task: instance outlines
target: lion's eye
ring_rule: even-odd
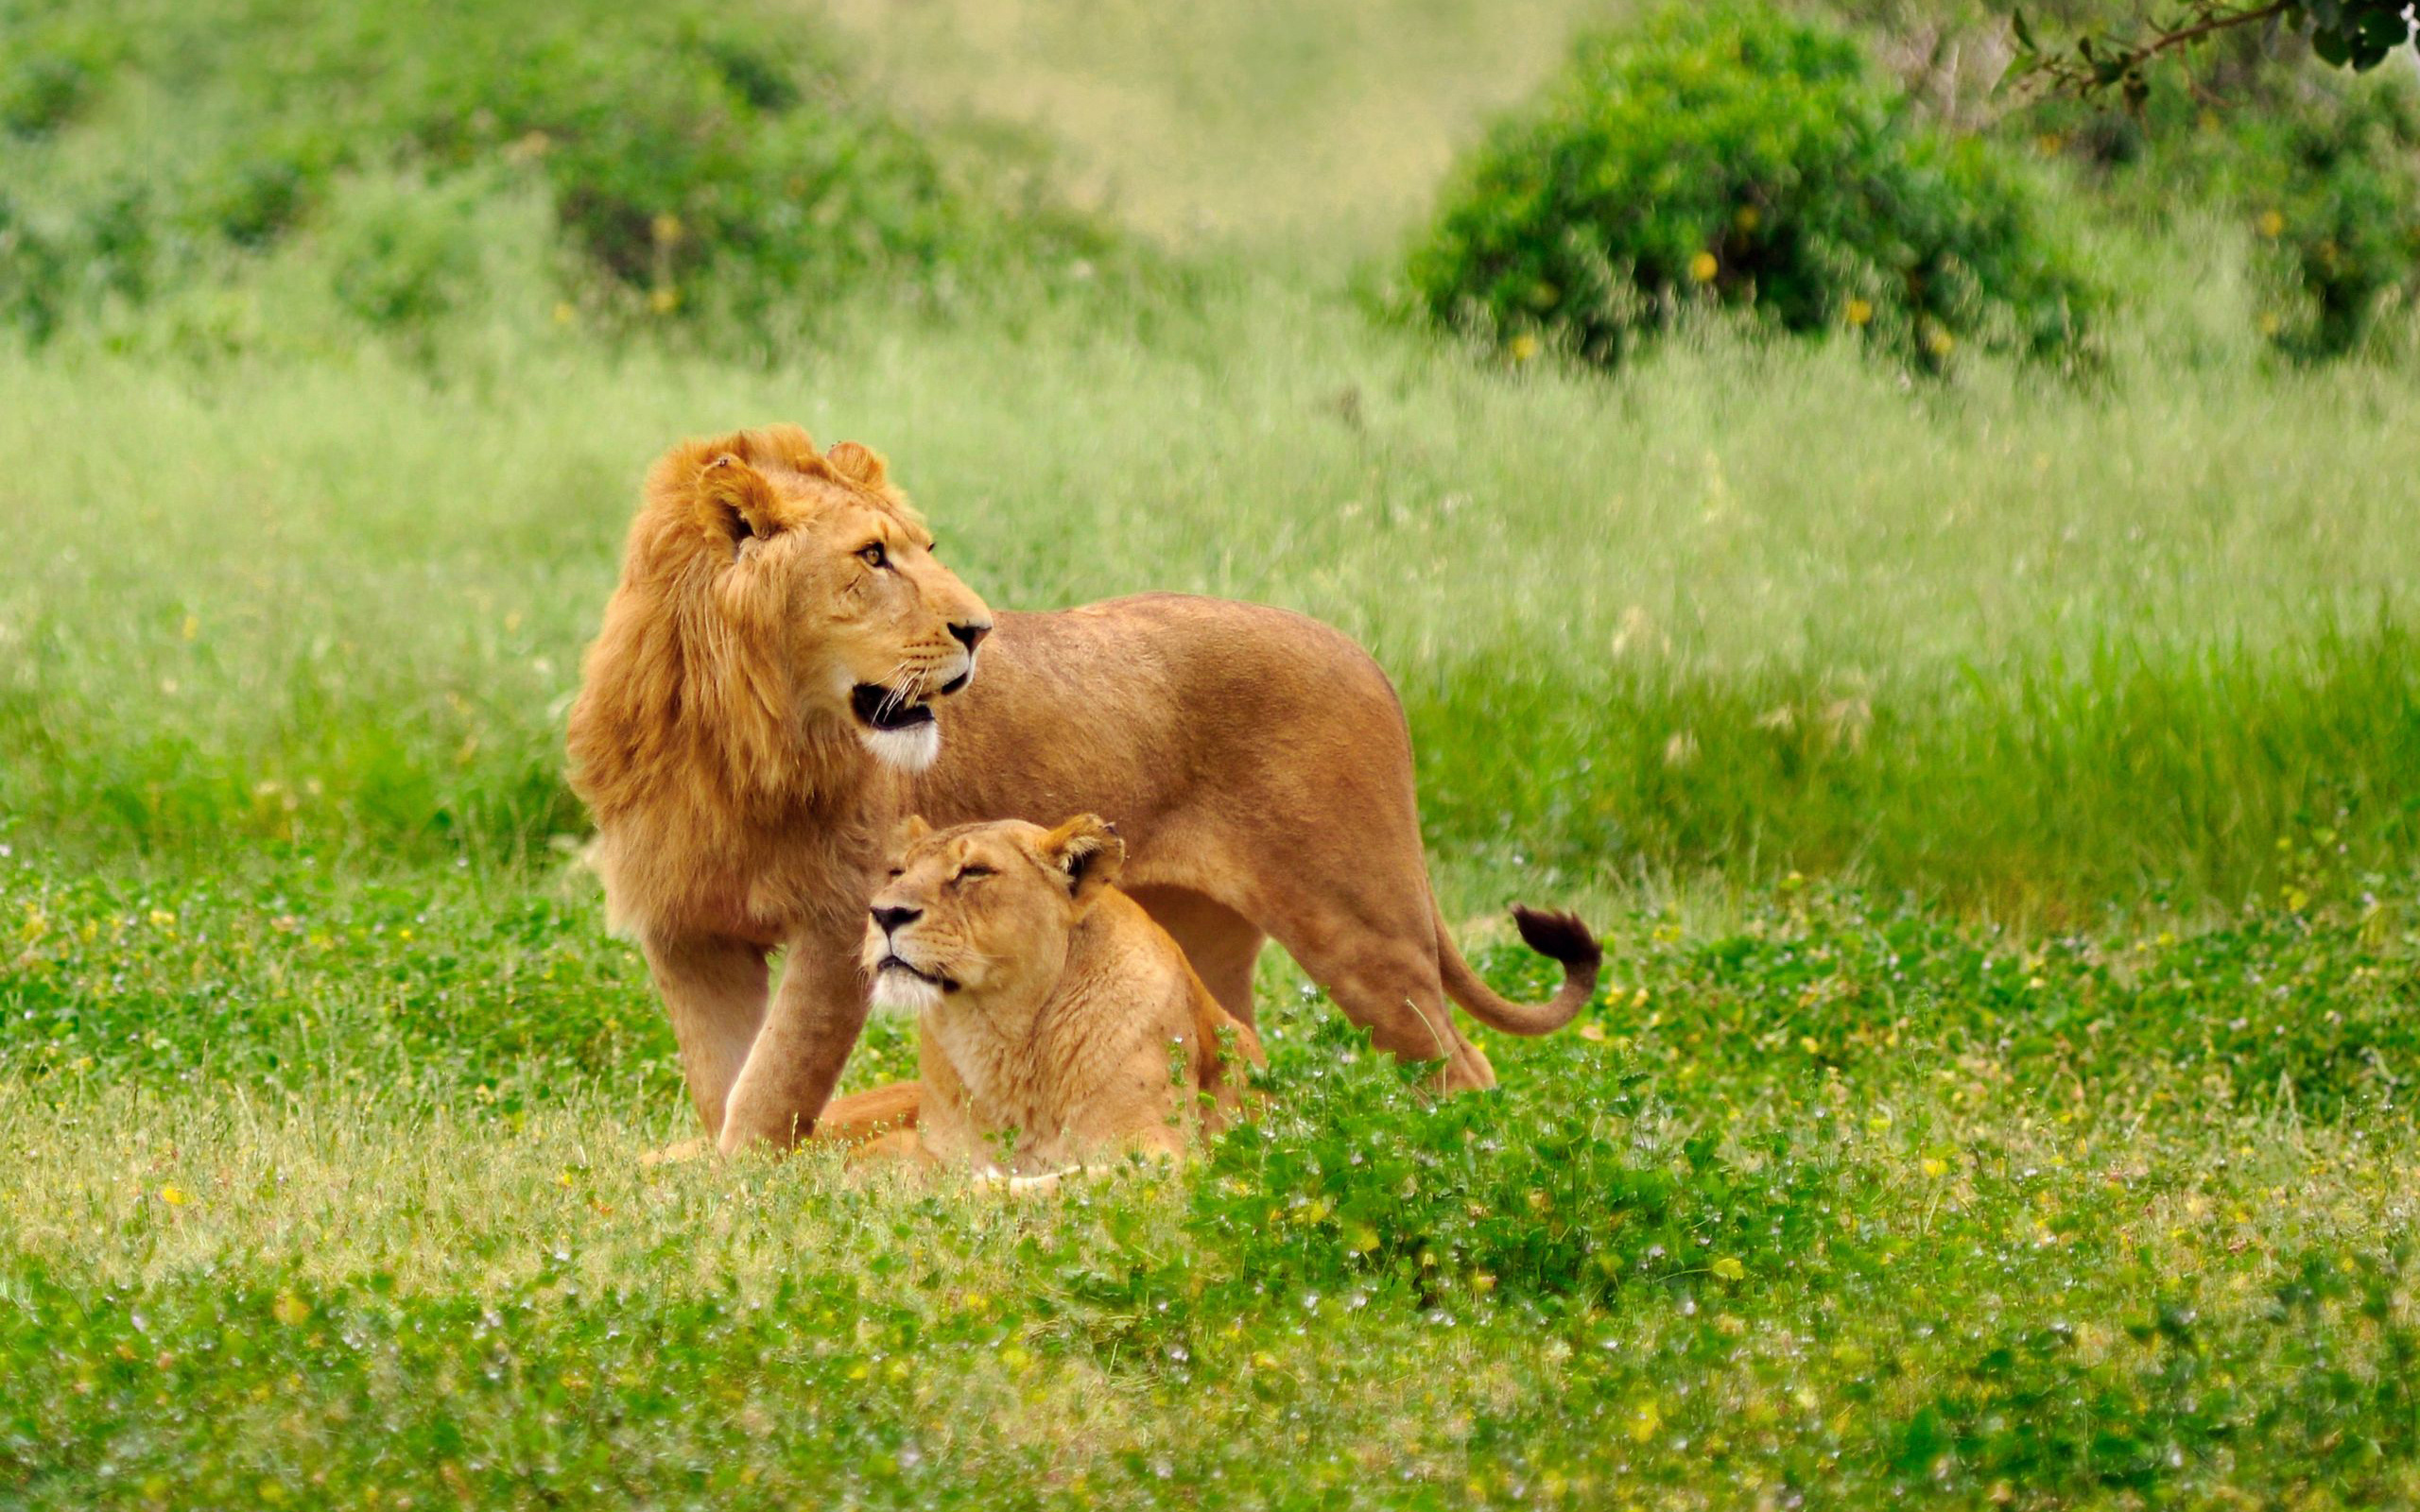
[[[883,544],[879,541],[870,543],[860,549],[856,555],[871,567],[880,569],[888,566],[888,556]]]
[[[953,882],[964,882],[979,880],[994,875],[994,868],[977,864],[972,864],[959,868],[953,878]]]
[[[896,881],[904,876],[904,868],[890,868],[888,872],[890,880]]]

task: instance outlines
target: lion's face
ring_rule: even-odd
[[[975,824],[934,832],[918,817],[903,821],[890,845],[888,880],[872,900],[861,956],[878,1005],[919,1012],[957,994],[1022,998],[1054,985],[1064,969],[1071,932],[1123,863],[1124,844],[1106,822],[1087,814],[1049,830],[1019,820]]]
[[[716,593],[729,615],[762,644],[775,647],[791,674],[791,694],[799,717],[844,720],[877,758],[912,773],[930,765],[940,748],[932,700],[959,692],[975,677],[978,646],[994,622],[986,604],[936,558],[931,532],[884,479],[881,459],[855,443],[842,443],[821,457],[787,455],[760,440],[746,453],[726,450],[705,461],[699,473],[700,519],[712,549],[728,554],[717,566]]]

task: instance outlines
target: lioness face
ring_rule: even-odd
[[[1087,814],[1050,830],[1019,820],[966,825],[935,832],[920,818],[906,819],[891,839],[887,880],[872,900],[861,958],[878,1005],[917,1013],[959,993],[1022,1001],[1047,991],[1064,971],[1070,933],[1123,863],[1124,844],[1107,823]]]
[[[722,596],[736,614],[754,622],[785,650],[802,716],[843,719],[879,760],[911,772],[924,770],[938,755],[941,738],[931,701],[964,689],[975,676],[978,647],[994,623],[987,606],[934,557],[934,539],[915,513],[881,484],[880,461],[845,442],[827,455],[835,476],[757,465],[727,454],[707,464],[700,488],[731,544]]]

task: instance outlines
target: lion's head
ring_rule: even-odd
[[[1121,868],[1126,849],[1111,825],[1086,814],[1050,829],[1019,820],[963,825],[937,832],[915,816],[903,821],[890,843],[888,880],[872,900],[861,959],[880,1005],[917,1012],[962,989],[985,997],[1022,998],[1046,991],[1064,971],[1071,933]]]
[[[852,746],[906,771],[923,770],[940,750],[932,702],[970,682],[992,615],[985,603],[934,558],[932,535],[867,447],[843,442],[820,455],[805,431],[783,425],[681,444],[655,464],[629,540],[623,575],[590,658],[570,730],[577,783],[603,816],[620,795],[643,802],[645,787],[673,780],[658,767],[669,753],[705,753],[735,794],[814,789]]]

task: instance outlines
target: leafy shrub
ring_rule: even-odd
[[[2385,296],[2420,286],[2420,105],[2407,88],[2360,89],[2332,112],[2248,117],[2236,128],[2242,156],[2243,198],[2290,295],[2289,310],[2263,321],[2281,347],[2295,355],[2328,358],[2353,351],[2367,334]]]
[[[0,129],[19,137],[33,138],[48,134],[66,123],[93,94],[98,82],[96,71],[84,60],[68,55],[43,53],[26,57],[0,71]]]
[[[601,5],[376,9],[362,5],[256,7],[252,23],[280,36],[274,57],[263,57],[254,36],[200,17],[130,28],[128,68],[145,77],[191,132],[148,161],[133,126],[108,144],[155,193],[136,206],[78,199],[109,175],[57,174],[40,219],[71,264],[97,235],[95,217],[139,210],[144,225],[112,231],[115,240],[171,251],[120,289],[242,277],[245,257],[326,225],[342,185],[367,180],[421,187],[383,207],[375,224],[337,227],[340,302],[372,324],[398,326],[440,318],[460,275],[461,184],[502,195],[533,181],[545,188],[583,304],[650,321],[684,315],[754,338],[759,318],[778,310],[801,325],[838,298],[876,287],[921,297],[996,283],[999,273],[1065,265],[1107,249],[1093,225],[999,185],[1017,178],[963,172],[902,121],[852,92],[843,60],[806,19],[782,9],[683,4],[634,12]],[[11,298],[20,327],[40,335],[88,306],[78,287],[51,288],[38,306]],[[0,18],[0,54],[30,37]],[[35,112],[50,122],[70,107],[62,103]]]
[[[846,98],[840,63],[801,30],[599,23],[593,18],[516,48],[455,48],[465,63],[433,85],[406,129],[440,162],[462,162],[498,151],[527,158],[549,182],[565,233],[612,283],[643,296],[659,314],[708,301],[753,310],[796,296],[827,296],[861,279],[888,272],[928,281],[955,266],[979,265],[1004,249],[1000,208],[953,183],[934,151],[898,122]],[[1062,233],[1081,241],[1079,227],[1043,215],[1034,228],[1043,242]]]
[[[67,264],[54,237],[30,222],[24,210],[4,191],[0,191],[0,318],[38,340],[47,336],[58,322]]]
[[[2361,346],[2382,307],[2420,287],[2420,91],[2391,78],[2339,82],[2282,74],[2280,60],[2240,57],[2220,84],[2228,95],[2226,109],[2214,110],[2184,81],[2163,74],[2149,80],[2140,108],[2129,113],[2083,100],[2051,96],[2031,108],[2028,124],[2044,146],[2075,156],[2095,172],[2092,180],[2114,208],[2137,219],[2158,221],[2182,209],[2216,206],[2245,223],[2256,239],[2281,300],[2260,317],[2264,334],[2295,357],[2327,359]]]
[[[355,316],[372,326],[421,329],[438,321],[460,302],[479,270],[477,201],[471,194],[409,179],[372,189],[335,226],[332,285],[340,302]]]
[[[295,156],[281,153],[236,163],[209,190],[202,215],[205,221],[238,248],[256,249],[268,245],[300,217],[321,174]]]
[[[1561,340],[1589,360],[1611,365],[1670,321],[1683,303],[1709,301],[1752,310],[1791,333],[1856,326],[1934,366],[1962,339],[2038,353],[2069,348],[2097,295],[2044,225],[2039,191],[1996,147],[1979,140],[1954,140],[1916,123],[1899,91],[1880,80],[1852,40],[1833,30],[1763,9],[1728,6],[1668,9],[1638,29],[1583,38],[1564,76],[1535,107],[1501,125],[1461,172],[1435,227],[1409,261],[1410,284],[1433,317],[1498,337]]]

